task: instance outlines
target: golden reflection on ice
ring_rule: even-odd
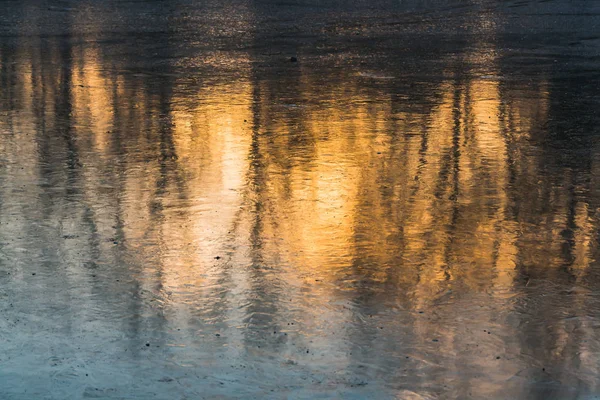
[[[0,127],[0,148],[4,155],[3,186],[10,189],[10,201],[0,204],[0,212],[16,239],[10,250],[18,254],[26,247],[27,219],[33,208],[42,239],[61,238],[48,252],[64,267],[64,279],[81,288],[111,265],[136,285],[127,301],[162,324],[170,318],[187,329],[201,319],[216,329],[236,329],[221,341],[228,355],[235,354],[262,329],[289,334],[304,330],[292,340],[281,339],[272,346],[291,358],[298,348],[318,348],[336,355],[331,363],[340,370],[348,369],[361,349],[352,348],[354,342],[373,341],[364,348],[374,349],[404,345],[424,351],[415,355],[435,374],[434,366],[445,365],[437,378],[450,382],[465,366],[505,381],[522,370],[521,347],[527,349],[528,333],[517,317],[502,326],[497,320],[512,312],[532,280],[568,270],[574,280],[583,279],[594,259],[597,211],[581,193],[584,185],[567,168],[550,183],[537,180],[544,161],[535,140],[541,140],[539,128],[548,119],[550,90],[546,81],[527,87],[502,80],[494,49],[481,46],[464,57],[468,65],[484,65],[486,74],[453,74],[452,62],[431,96],[414,91],[395,99],[395,80],[368,82],[378,77],[341,72],[326,81],[300,66],[290,74],[262,77],[250,54],[194,56],[191,62],[210,66],[227,77],[206,81],[178,72],[135,73],[106,63],[99,48],[91,45],[65,51],[49,40],[46,58],[56,61],[50,70],[41,69],[39,45],[24,46],[15,56],[22,67],[11,76],[10,94],[2,97]],[[554,326],[553,351],[558,353],[581,346],[588,368],[594,370],[592,351],[567,335],[567,321]],[[469,390],[483,398],[503,388],[474,379]],[[493,325],[496,341],[484,350],[477,349],[477,335]],[[513,356],[499,367],[491,362],[498,353]],[[104,288],[117,296],[122,292],[115,279]],[[581,327],[582,337],[593,335],[593,327]],[[85,298],[95,308],[92,288]],[[406,106],[411,101],[423,104],[418,110]],[[586,301],[583,295],[574,297],[574,304]],[[102,306],[120,308],[110,299]],[[472,316],[460,312],[470,307]]]
[[[293,266],[298,282],[312,276],[338,283],[347,280],[348,266],[355,265],[360,272],[360,260],[373,258],[368,278],[385,283],[396,268],[405,268],[407,273],[395,278],[415,283],[415,309],[439,292],[441,282],[459,281],[475,290],[512,286],[518,256],[528,260],[529,254],[519,254],[519,236],[527,237],[530,230],[510,215],[511,175],[535,174],[534,166],[518,152],[518,147],[545,117],[547,90],[542,84],[534,94],[513,96],[494,75],[445,82],[439,87],[440,101],[425,115],[394,110],[389,98],[361,87],[357,76],[347,76],[346,86],[324,87],[301,72],[297,103],[267,103],[272,87],[262,82],[252,82],[250,69],[237,76],[236,81],[183,90],[190,80],[172,79],[173,90],[165,95],[147,90],[143,77],[116,75],[102,65],[96,47],[88,46],[71,54],[74,63],[69,81],[56,83],[61,73],[41,75],[35,62],[20,72],[18,89],[23,101],[22,113],[36,113],[28,99],[44,102],[46,114],[56,107],[48,91],[55,93],[68,83],[72,110],[67,117],[74,146],[78,147],[85,199],[106,199],[107,214],[119,213],[121,221],[98,224],[97,229],[109,237],[115,237],[115,222],[123,226],[122,237],[134,247],[147,239],[156,245],[167,288],[187,286],[219,257],[236,251],[224,244],[234,239],[236,249],[244,249],[247,262],[283,260]],[[584,270],[590,261],[590,238],[594,231],[585,202],[575,206],[573,270]],[[552,236],[551,245],[560,246],[559,234],[567,222],[558,208],[548,231]],[[110,203],[103,187],[117,182],[120,204]],[[30,119],[18,118],[13,122],[18,129],[31,132]],[[33,157],[37,149],[21,147],[26,157]],[[36,50],[19,56],[33,59]],[[316,102],[302,102],[314,93]],[[49,89],[39,91],[40,81]],[[5,137],[2,146],[12,146]],[[535,106],[527,97],[536,97]]]

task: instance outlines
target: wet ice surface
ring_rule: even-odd
[[[600,80],[600,6],[594,1],[212,1],[3,1],[0,5],[0,399],[396,398],[403,399],[590,399],[599,397],[600,323],[599,229],[600,225]]]

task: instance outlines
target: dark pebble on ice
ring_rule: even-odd
[[[290,62],[296,62],[298,61],[296,57],[292,56],[291,58],[290,56]]]
[[[146,343],[146,347],[149,347],[151,345],[148,343]]]
[[[32,273],[32,276],[35,276],[36,274],[37,273]]]
[[[217,337],[219,337],[222,336],[218,333],[214,335]]]

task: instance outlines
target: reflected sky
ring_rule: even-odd
[[[0,334],[0,394],[6,399],[135,398],[384,398],[409,399],[460,398],[587,399],[599,394],[598,286],[599,130],[598,39],[590,31],[598,21],[598,6],[584,2],[551,2],[541,6],[529,2],[447,1],[435,5],[374,1],[275,4],[269,1],[181,2],[82,1],[6,2],[0,5]]]

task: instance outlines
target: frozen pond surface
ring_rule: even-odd
[[[469,0],[301,0],[45,1],[0,1],[0,398],[4,400],[65,399],[443,399],[600,399],[600,2],[587,0],[511,1]]]

